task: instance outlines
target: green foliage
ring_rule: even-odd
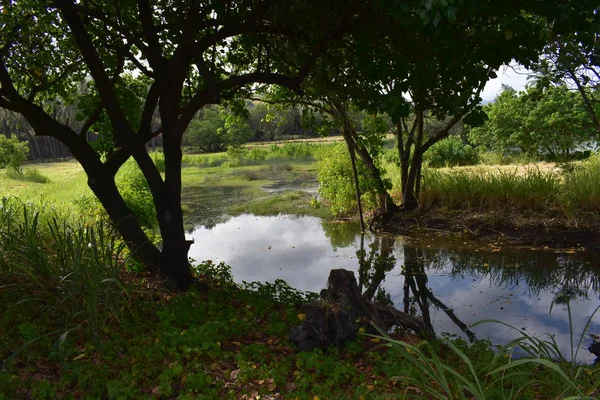
[[[119,170],[115,178],[117,186],[127,205],[132,212],[136,217],[142,226],[150,228],[156,225],[156,214],[152,197],[148,184],[142,172],[137,164],[133,159],[129,159]]]
[[[317,178],[320,185],[319,190],[319,194],[329,203],[332,213],[337,216],[350,214],[357,207],[355,187],[350,157],[347,147],[343,144],[338,144],[333,146],[325,153],[320,156]],[[370,184],[369,180],[364,178],[368,174],[363,164],[357,159],[357,168],[359,176],[359,187],[361,194],[361,199],[364,210],[372,210],[376,205],[376,189]]]
[[[165,171],[165,163],[164,154],[161,152],[151,152],[150,155],[157,169],[160,173],[164,173]]]
[[[136,162],[130,157],[119,170],[115,178],[118,189],[128,207],[138,220],[141,226],[145,228],[152,228],[157,225],[156,214],[152,197],[148,184],[144,177],[142,172]],[[89,195],[82,195],[75,202],[81,214],[93,221],[97,221],[101,219],[107,219],[106,212],[96,197]],[[152,157],[159,170],[164,166],[164,156],[159,153],[154,153]]]
[[[245,147],[229,146],[225,153],[220,153],[196,155],[185,155],[182,160],[182,163],[206,167],[216,167],[220,166],[233,167],[269,164],[276,164],[284,160],[311,161],[319,157],[320,154],[327,152],[330,145],[326,144],[317,144],[306,142],[292,142],[280,145],[274,144],[267,148],[260,147],[256,147],[249,149]]]
[[[544,90],[534,86],[529,86],[525,92],[517,93],[513,89],[506,87],[493,103],[485,107],[490,119],[482,126],[471,130],[470,139],[475,143],[487,146],[499,152],[505,152],[517,148],[529,155],[546,158],[567,160],[573,158],[576,148],[584,142],[595,140],[596,135],[589,116],[579,95],[564,86],[552,86]]]
[[[244,118],[223,107],[205,107],[202,111],[201,116],[191,122],[185,135],[185,142],[193,148],[207,153],[224,151],[227,147],[237,147],[243,145],[252,137],[253,133]]]
[[[0,168],[7,168],[17,173],[21,173],[21,165],[26,160],[29,153],[29,146],[27,142],[21,141],[15,136],[9,138],[3,135],[0,135]]]
[[[425,154],[425,159],[430,167],[436,168],[445,167],[471,165],[479,164],[479,155],[478,151],[468,144],[464,144],[461,138],[453,136],[445,139],[433,145]]]
[[[3,198],[0,210],[0,263],[1,281],[5,290],[11,291],[12,307],[7,309],[6,318],[17,317],[22,310],[27,310],[33,318],[29,326],[26,322],[20,326],[25,336],[26,343],[5,361],[5,365],[21,351],[38,340],[53,337],[59,350],[69,335],[93,339],[98,345],[105,330],[117,323],[128,305],[128,289],[118,277],[127,261],[123,254],[124,246],[102,220],[91,225],[80,222],[69,223],[29,204],[24,204],[14,198]],[[35,316],[53,319],[52,325],[40,330],[35,325]]]
[[[150,82],[144,75],[134,76],[128,73],[119,76],[114,85],[114,91],[120,107],[124,110],[124,116],[131,127],[136,131],[139,127],[139,123],[143,109],[144,101]],[[89,129],[97,135],[97,139],[89,144],[101,155],[107,155],[115,149],[115,141],[112,123],[106,111],[102,110],[98,119]],[[78,113],[77,120],[86,120],[96,113],[98,106],[101,102],[100,95],[95,91],[93,80],[83,84],[77,101]]]
[[[304,292],[289,286],[284,280],[276,279],[273,283],[267,282],[263,283],[259,282],[242,282],[242,287],[246,289],[256,291],[260,296],[264,296],[275,301],[290,305],[296,305],[315,300],[320,296],[316,293],[308,292]]]

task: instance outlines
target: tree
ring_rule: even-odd
[[[535,85],[544,88],[554,85],[568,85],[577,90],[581,97],[586,110],[596,130],[600,131],[600,34],[600,14],[596,12],[588,17],[577,32],[561,35],[547,45],[541,58],[532,67],[535,79]]]
[[[358,82],[379,85],[378,97],[370,100],[371,105],[388,112],[396,124],[409,113],[401,98],[411,84],[420,116],[425,104],[431,104],[430,111],[436,117],[467,115],[478,96],[471,90],[489,77],[489,70],[513,58],[528,61],[548,39],[544,34],[552,20],[566,21],[574,27],[597,5],[590,1],[512,2],[493,0],[478,2],[414,0],[397,5],[386,1],[306,0],[298,3],[280,0],[189,1],[143,0],[120,2],[101,0],[92,2],[20,0],[3,2],[0,21],[4,41],[0,48],[0,106],[24,115],[37,135],[58,138],[81,163],[88,177],[88,183],[134,254],[149,267],[159,269],[185,289],[193,281],[188,262],[181,207],[181,138],[197,111],[209,104],[218,104],[251,91],[259,85],[275,84],[298,91],[317,63],[344,43],[350,32],[355,32],[349,54],[359,67]],[[114,148],[104,158],[85,141],[86,129],[76,130],[56,120],[43,101],[59,98],[76,105],[77,84],[91,78],[98,98],[97,111],[88,116],[83,126],[92,126],[104,112],[110,121]],[[140,167],[151,190],[163,243],[160,252],[148,239],[116,188],[114,177],[119,168],[131,156]],[[134,70],[149,80],[138,121],[131,121],[123,94],[116,88],[120,78]],[[163,178],[148,155],[144,144],[158,135],[162,135],[166,169]],[[430,143],[445,136],[443,130],[413,153],[416,167]],[[156,110],[160,117],[160,128],[152,129]],[[441,84],[434,94],[423,89]],[[562,34],[574,31],[565,27]]]
[[[185,240],[181,207],[181,143],[183,134],[196,112],[206,105],[219,103],[232,98],[256,84],[278,84],[297,90],[316,62],[334,42],[359,25],[369,4],[358,1],[311,1],[290,3],[282,1],[196,1],[76,2],[72,0],[40,1],[3,2],[0,23],[4,39],[0,49],[0,106],[22,114],[30,123],[37,136],[54,137],[66,145],[88,174],[88,184],[136,257],[150,268],[160,270],[185,290],[193,281],[187,258],[189,243]],[[76,85],[85,79],[92,79],[97,97],[96,107],[83,124],[86,128],[100,121],[101,115],[106,115],[110,123],[114,149],[107,152],[105,159],[86,142],[84,128],[78,131],[57,121],[44,106],[44,100],[60,97],[76,104]],[[162,239],[161,251],[152,244],[126,205],[115,184],[114,177],[120,166],[132,156],[147,180],[152,194]],[[149,81],[138,118],[128,114],[126,100],[116,86],[129,70],[135,70]],[[145,149],[145,143],[162,133],[166,173],[163,178]],[[159,113],[161,125],[159,129],[151,129],[156,109]]]
[[[192,120],[184,137],[185,142],[191,146],[205,152],[218,152],[226,150],[230,146],[236,147],[246,143],[252,136],[253,134],[244,117],[235,114],[226,108],[212,107],[205,107],[202,111],[200,117]]]
[[[421,170],[425,152],[442,139],[446,138],[458,123],[481,124],[485,118],[480,102],[480,94],[487,81],[495,76],[494,70],[515,58],[525,65],[535,59],[552,33],[554,13],[565,11],[558,3],[554,9],[531,2],[520,3],[519,7],[503,2],[490,1],[464,6],[441,2],[427,2],[412,20],[405,21],[405,30],[385,30],[379,48],[373,49],[365,45],[360,48],[378,62],[365,68],[367,80],[380,83],[372,89],[366,107],[387,113],[394,121],[401,175],[402,206],[404,210],[412,210],[418,206]],[[384,28],[393,24],[386,21],[380,25]]]
[[[518,93],[511,88],[505,88],[492,104],[486,105],[486,111],[490,119],[482,126],[471,130],[470,137],[474,142],[485,145],[502,152],[518,147],[524,153],[538,157],[545,156],[554,159],[569,159],[573,154],[575,148],[585,142],[596,140],[598,136],[581,97],[563,85],[544,88],[540,86],[529,86],[525,92]]]

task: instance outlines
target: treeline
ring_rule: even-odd
[[[323,115],[305,107],[288,106],[280,107],[268,104],[259,100],[249,101],[241,108],[227,105],[205,107],[197,113],[184,135],[182,144],[188,151],[207,153],[224,151],[230,146],[239,146],[249,142],[273,141],[310,138],[339,134],[339,130],[335,129],[323,122]],[[0,134],[10,138],[13,135],[29,144],[29,160],[39,160],[56,159],[72,157],[68,147],[53,137],[45,136],[36,136],[29,123],[19,115],[8,110],[0,108]],[[80,132],[86,137],[86,141],[94,145],[100,151],[112,146],[107,140],[112,140],[110,132],[104,131],[103,124],[91,125],[86,132]],[[84,110],[71,106],[62,108],[56,112],[61,115],[64,123],[80,131],[84,126],[83,117]],[[162,146],[162,136],[160,134],[150,140],[146,147],[153,149]],[[161,121],[156,121],[158,127]]]
[[[591,110],[587,109],[584,97],[576,90],[570,89],[564,81],[559,84],[546,87],[533,83],[520,93],[505,85],[495,100],[484,108],[488,117],[487,121],[481,126],[468,130],[468,141],[473,144],[483,146],[502,154],[519,152],[533,158],[555,161],[566,161],[588,155],[592,149],[596,149],[600,133],[597,121],[600,110],[600,103],[596,103]],[[590,98],[600,97],[594,87],[587,90]]]

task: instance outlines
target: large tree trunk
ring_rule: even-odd
[[[150,185],[154,200],[163,244],[161,253],[160,266],[161,272],[174,281],[180,290],[186,290],[194,280],[190,267],[188,256],[190,244],[185,238],[185,234],[181,204],[181,166],[182,154],[180,140],[165,140],[163,145],[165,161],[165,179],[163,184],[159,173],[145,149],[141,147],[139,154],[134,156]],[[181,137],[182,133],[177,131],[174,124],[169,124],[165,129],[166,134]]]
[[[66,131],[63,137],[68,137],[67,144],[70,151],[81,164],[88,177],[88,185],[103,206],[118,232],[122,235],[123,239],[135,258],[151,269],[157,270],[159,265],[160,252],[141,228],[136,218],[130,211],[118,190],[114,178],[114,173],[109,172],[106,166],[82,136],[70,135],[67,127],[57,124],[55,130],[62,129]]]
[[[420,150],[415,149],[413,156],[412,162],[409,169],[407,178],[403,193],[403,200],[402,209],[405,211],[410,211],[418,208],[418,201],[417,194],[420,188],[418,188],[417,183],[420,183],[420,176],[422,160],[422,154]]]

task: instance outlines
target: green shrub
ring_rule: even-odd
[[[21,172],[21,165],[27,158],[29,151],[29,146],[27,142],[21,141],[15,136],[9,138],[3,135],[0,135],[0,168],[7,168],[19,173]]]
[[[147,182],[142,172],[137,164],[133,159],[129,159],[120,169],[115,178],[117,186],[127,205],[143,227],[155,227],[157,222],[155,209],[151,193]]]
[[[324,199],[328,201],[333,214],[339,216],[348,214],[357,208],[355,187],[350,157],[348,150],[345,144],[338,144],[328,149],[329,151],[321,155],[318,168],[317,176],[320,186],[319,193]],[[361,194],[361,199],[364,212],[374,208],[376,204],[376,191],[369,184],[368,180],[363,178],[366,174],[366,169],[358,159],[357,162],[357,167],[359,175],[359,186]]]
[[[435,144],[425,153],[424,157],[430,167],[437,168],[455,166],[474,165],[479,163],[479,155],[476,149],[469,145],[463,143],[463,141],[458,137],[448,137]]]
[[[254,149],[250,149],[247,153],[246,156],[248,159],[258,161],[262,161],[266,160],[269,154],[269,151],[265,149],[253,148]]]
[[[152,196],[148,185],[140,169],[133,159],[129,159],[120,169],[117,174],[115,180],[119,191],[130,210],[144,228],[152,228],[156,226],[157,222],[155,209]],[[95,221],[99,220],[103,218],[107,218],[107,214],[97,198],[91,194],[79,197],[75,202],[81,214],[90,220]]]
[[[165,163],[164,154],[161,152],[152,152],[150,155],[157,169],[160,173],[164,173],[165,171]]]

